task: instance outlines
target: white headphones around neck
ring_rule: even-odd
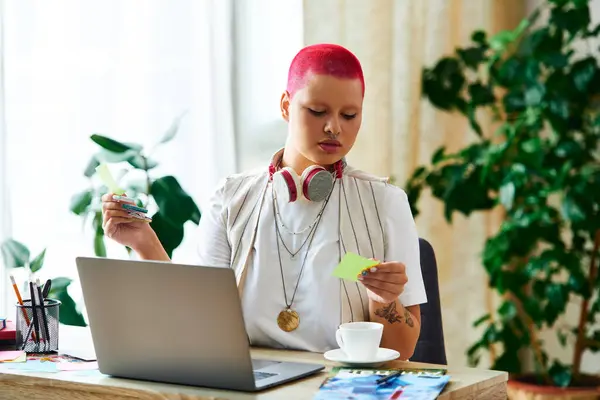
[[[322,166],[316,165],[308,167],[299,177],[293,169],[289,167],[280,168],[272,163],[269,167],[270,178],[273,184],[278,197],[287,202],[296,202],[301,194],[309,201],[320,202],[326,199],[333,188],[336,179],[342,179],[345,162],[343,159],[334,164],[332,173]]]

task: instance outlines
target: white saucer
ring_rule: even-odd
[[[341,363],[349,366],[376,367],[382,365],[383,363],[397,359],[400,355],[400,353],[394,350],[385,348],[379,348],[374,359],[366,360],[353,360],[348,358],[344,351],[340,349],[336,349],[325,352],[324,355],[325,359],[332,361]]]

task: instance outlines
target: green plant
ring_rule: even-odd
[[[5,266],[9,269],[20,268],[26,268],[28,273],[36,274],[42,269],[45,259],[46,249],[42,250],[35,258],[31,259],[31,254],[29,249],[23,244],[13,239],[6,239],[0,246]],[[48,297],[61,301],[59,316],[59,322],[66,325],[87,326],[82,314],[78,311],[76,303],[68,293],[68,287],[73,280],[65,277],[58,277],[52,279],[51,289]]]
[[[169,142],[176,136],[183,114],[176,119],[158,142],[148,152],[141,144],[121,142],[99,134],[93,134],[90,139],[100,147],[99,151],[93,155],[84,171],[84,176],[89,178],[90,187],[72,196],[70,208],[71,212],[86,219],[91,218],[94,231],[94,253],[101,258],[106,256],[100,199],[107,191],[106,186],[97,184],[93,178],[95,174],[95,168],[102,162],[109,164],[125,164],[129,167],[122,169],[116,179],[122,185],[128,196],[138,198],[138,206],[156,210],[152,216],[151,225],[169,256],[181,243],[184,237],[184,224],[188,221],[198,224],[201,216],[199,208],[194,201],[183,189],[176,178],[170,175],[155,178],[151,176],[151,171],[160,164],[150,156],[160,146]]]
[[[456,49],[454,55],[441,58],[432,68],[424,68],[422,92],[431,104],[442,111],[459,113],[469,121],[475,141],[458,150],[449,152],[442,146],[432,156],[430,165],[419,167],[408,180],[406,187],[414,214],[418,214],[417,201],[425,188],[445,205],[445,219],[451,222],[454,211],[468,216],[475,212],[500,208],[504,219],[496,234],[486,240],[481,256],[491,286],[500,294],[501,304],[491,315],[483,316],[473,324],[483,328],[483,335],[468,351],[469,361],[476,366],[483,351],[493,347],[499,352],[492,367],[518,374],[534,373],[541,384],[567,387],[584,384],[586,378],[580,372],[583,350],[600,351],[600,331],[595,324],[600,310],[598,264],[598,251],[600,243],[600,168],[598,146],[600,135],[600,70],[589,39],[600,37],[600,26],[590,26],[590,12],[587,0],[548,0],[514,30],[501,32],[491,37],[482,31],[473,32],[471,46]],[[555,331],[562,346],[574,343],[571,363],[564,363],[550,358],[539,336],[539,331],[550,328]],[[582,302],[577,326],[567,326],[557,322],[564,313],[568,302],[577,299]],[[488,114],[497,128],[491,133],[480,124],[481,117]],[[531,357],[534,371],[524,371],[521,357]],[[548,11],[548,20],[540,20],[541,11]]]

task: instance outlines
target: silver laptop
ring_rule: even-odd
[[[233,270],[225,268],[201,267],[164,262],[123,260],[100,258],[77,257],[76,261],[91,332],[100,372],[113,376],[188,385],[243,391],[257,391],[310,375],[324,369],[323,365],[260,360],[251,360],[249,340],[246,333],[240,301]]]

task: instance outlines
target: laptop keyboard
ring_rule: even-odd
[[[257,381],[271,377],[279,374],[274,373],[271,373],[254,371],[254,375],[255,381]]]

